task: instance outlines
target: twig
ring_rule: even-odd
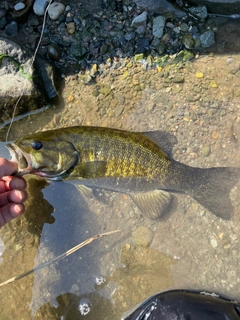
[[[4,286],[17,280],[21,279],[26,276],[49,265],[62,259],[70,255],[81,248],[89,244],[93,241],[99,238],[117,233],[123,231],[121,230],[113,230],[115,231],[105,232],[107,233],[98,234],[88,239],[74,247],[70,249],[64,253],[51,260],[40,265],[30,270],[19,275],[9,279],[1,283],[0,282],[0,287]]]

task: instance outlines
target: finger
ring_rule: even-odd
[[[22,203],[26,200],[27,196],[27,194],[25,190],[11,190],[13,191],[8,191],[1,194],[0,195],[0,207],[2,207],[8,204],[9,203]]]
[[[7,191],[6,182],[1,179],[0,182],[0,193],[2,193],[6,191]]]
[[[25,209],[24,205],[22,204],[10,204],[10,203],[0,209],[0,227],[1,227],[14,218],[23,214]]]
[[[0,158],[0,177],[5,176],[11,175],[12,174],[18,170],[18,166],[16,162],[10,161],[4,158]]]
[[[25,189],[27,185],[25,179],[21,177],[5,176],[1,179],[5,182],[5,186],[6,190],[19,189]],[[1,183],[0,185],[0,191],[1,189]]]

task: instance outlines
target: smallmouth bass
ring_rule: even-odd
[[[229,167],[199,168],[191,167],[176,161],[169,156],[166,141],[161,140],[161,135],[156,132],[149,132],[141,133],[101,127],[77,126],[35,133],[24,137],[8,145],[13,160],[18,162],[19,170],[17,174],[22,175],[30,173],[44,177],[50,180],[76,181],[84,187],[105,189],[128,194],[140,209],[144,213],[150,218],[158,218],[167,210],[171,201],[171,192],[183,193],[189,195],[215,215],[224,219],[230,219],[234,211],[228,194],[238,181],[240,177],[240,168]]]

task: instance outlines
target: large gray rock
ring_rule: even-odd
[[[33,67],[32,64],[32,53],[28,52],[12,41],[0,37],[0,125],[10,120],[12,116],[14,107],[17,101],[19,100],[16,110],[16,116],[18,116],[41,109],[47,105],[52,99],[56,99],[58,97],[58,93],[54,83],[54,72],[53,68],[48,61],[37,57]],[[21,100],[18,99],[22,95]]]
[[[186,0],[185,2],[190,3],[188,4],[197,6],[201,5],[205,5],[207,7],[208,13],[223,14],[225,15],[240,14],[240,0]]]

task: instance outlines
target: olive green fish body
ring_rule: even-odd
[[[90,180],[102,178],[106,179],[108,186],[112,180],[116,190],[118,184],[122,181],[126,190],[126,183],[132,191],[141,191],[146,190],[148,184],[151,189],[160,185],[164,188],[165,178],[168,171],[167,169],[171,161],[154,142],[142,134],[123,131],[112,129],[105,130],[106,128],[81,127],[81,133],[70,133],[68,138],[79,153],[79,158],[78,165],[73,168],[73,170],[66,179],[71,180],[81,179],[82,180]],[[144,180],[145,185],[142,184]]]
[[[18,161],[20,174],[32,173],[54,180],[76,181],[81,184],[93,188],[101,188],[121,192],[128,193],[141,210],[154,219],[160,215],[157,211],[168,207],[171,196],[167,191],[186,193],[194,198],[213,213],[221,217],[230,219],[232,212],[232,207],[228,196],[229,192],[239,179],[240,168],[217,168],[203,169],[190,167],[173,160],[163,151],[164,142],[159,141],[150,133],[138,133],[108,128],[82,126],[78,127],[71,127],[37,133],[25,137],[8,146],[14,158]]]

